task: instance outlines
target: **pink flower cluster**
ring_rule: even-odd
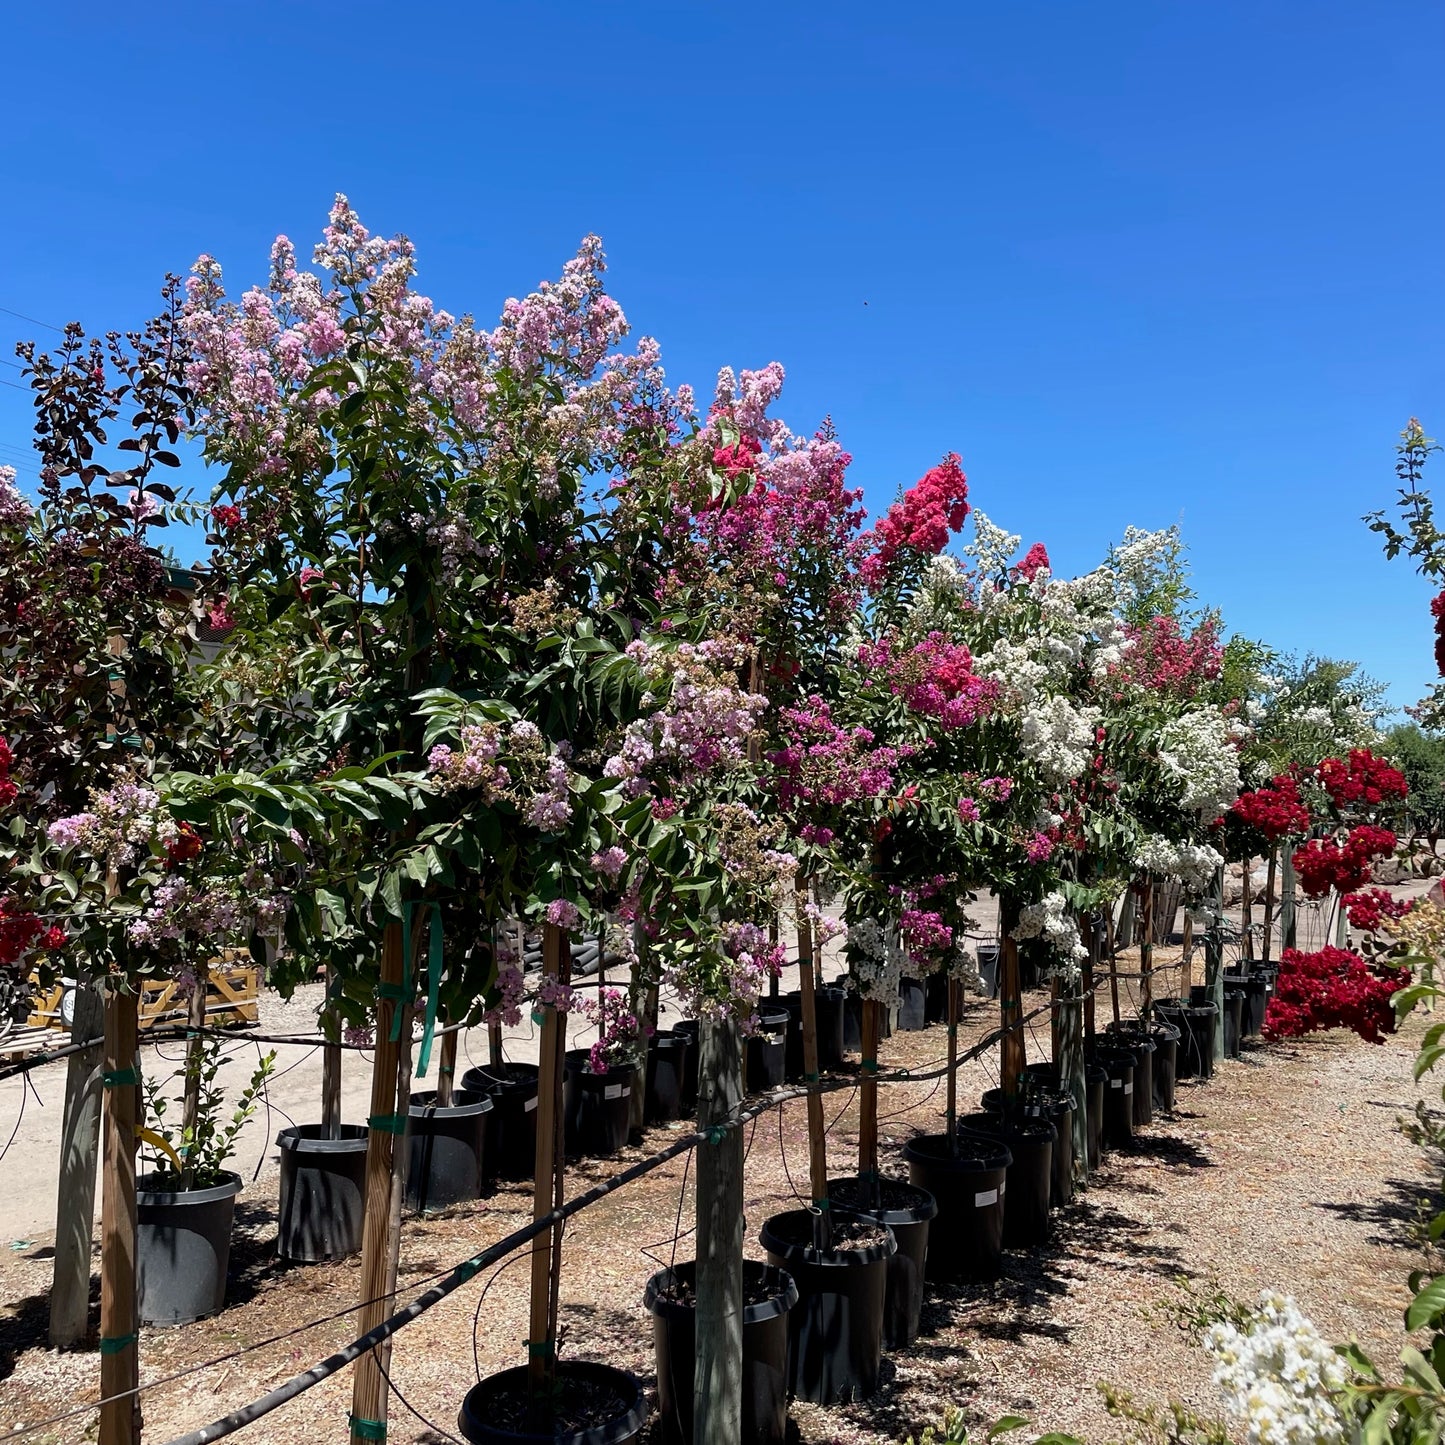
[[[935,630],[911,648],[898,650],[895,639],[888,635],[859,647],[858,659],[870,683],[875,677],[885,683],[896,696],[901,694],[911,711],[936,720],[947,731],[970,724],[988,712],[998,696],[998,682],[974,674],[972,654],[966,646]]]
[[[428,772],[440,791],[478,790],[485,801],[509,786],[511,780],[507,767],[497,762],[502,740],[500,727],[492,723],[464,725],[460,730],[458,751],[442,744],[435,745],[428,755]]]
[[[922,958],[937,954],[951,947],[953,940],[953,929],[944,922],[941,914],[936,911],[910,907],[902,910],[899,919],[900,932],[906,949],[911,955]]]
[[[1144,625],[1126,627],[1126,642],[1122,661],[1110,668],[1110,677],[1118,685],[1126,685],[1184,700],[1194,697],[1206,683],[1218,678],[1223,662],[1223,649],[1219,642],[1217,621],[1209,617],[1186,635],[1175,617],[1162,614],[1150,618]]]
[[[597,1075],[607,1074],[614,1068],[627,1063],[631,1045],[652,1032],[629,1007],[626,995],[615,989],[602,987],[594,997],[576,996],[575,1011],[586,1017],[599,1031],[599,1037],[591,1046],[588,1057],[588,1071]]]
[[[950,453],[902,496],[877,523],[871,535],[875,548],[862,567],[865,582],[872,589],[884,582],[900,556],[927,557],[941,553],[951,534],[961,529],[970,509],[967,500],[967,483],[958,454]]]
[[[767,755],[780,805],[785,809],[811,810],[821,807],[840,807],[856,801],[880,797],[892,788],[896,766],[910,751],[875,745],[875,734],[863,727],[845,728],[834,722],[829,704],[816,694],[799,707],[780,710],[780,724],[785,746]]]

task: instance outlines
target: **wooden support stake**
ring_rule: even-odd
[[[455,1074],[459,1036],[456,1030],[442,1035],[437,1075],[436,1102],[438,1107],[449,1107],[452,1103],[455,1085]],[[442,1014],[442,1025],[450,1024],[449,1015]]]
[[[383,938],[380,994],[376,1003],[375,1051],[373,1058],[370,1125],[365,1170],[364,1222],[360,1278],[361,1307],[356,1317],[360,1333],[374,1328],[392,1313],[399,1251],[401,1200],[405,1177],[402,1125],[409,1106],[411,1038],[410,963],[403,955],[401,923],[388,923]],[[375,1440],[377,1426],[385,1427],[389,1393],[382,1370],[390,1368],[390,1340],[359,1357],[354,1374],[350,1440],[356,1445]],[[398,1038],[393,1039],[393,1021],[399,1016]],[[384,996],[398,990],[402,998]]]
[[[1026,1060],[1026,1050],[1022,1027],[1021,974],[1017,939],[1013,935],[1019,919],[1016,904],[1000,901],[1001,950],[1000,965],[1001,978],[1000,997],[1001,1026],[1004,1031],[1001,1041],[1001,1082],[1005,1098],[1012,1099],[1017,1095]]]
[[[102,1185],[101,1324],[101,1397],[109,1402],[100,1406],[99,1445],[138,1445],[141,1427],[137,1333],[136,1265],[137,1231],[136,1170],[136,1132],[140,1085],[118,1082],[104,1088],[104,1167]],[[104,1008],[104,1074],[121,1078],[138,1069],[137,1032],[138,1028],[137,997],[112,985],[107,992]]]
[[[948,987],[947,1042],[946,1100],[946,1135],[951,1156],[956,1156],[958,1151],[957,1128],[957,1110],[958,1028],[961,1012],[962,983],[958,978],[950,977]]]
[[[1180,994],[1186,1001],[1189,997],[1193,979],[1193,965],[1192,956],[1194,925],[1193,917],[1186,907],[1182,938],[1181,971]]]
[[[861,1003],[861,1047],[859,1153],[858,1173],[868,1191],[876,1188],[878,1173],[878,1089],[877,1078],[880,1025],[879,1019],[880,1001],[866,996]]]
[[[1254,947],[1252,929],[1253,924],[1252,913],[1253,909],[1252,858],[1246,856],[1243,862],[1241,914],[1241,942],[1242,958],[1254,959]]]
[[[1081,936],[1087,955],[1083,965],[1083,1000],[1085,1037],[1091,1041],[1095,1038],[1095,965],[1098,951],[1099,937],[1094,915],[1090,913],[1080,914],[1079,923]]]
[[[565,1119],[562,1096],[566,1027],[566,1014],[551,1006],[543,1006],[539,1054],[539,1084],[533,1206],[533,1220],[541,1220],[562,1202],[565,1141]],[[558,1289],[556,1264],[560,1243],[560,1229],[542,1231],[532,1242],[528,1347],[529,1429],[551,1431],[553,1408],[550,1389],[555,1379],[555,1351]],[[544,979],[553,979],[562,988],[570,982],[571,953],[569,936],[558,925],[544,924],[542,958]]]
[[[700,1029],[698,1125],[710,1135],[696,1153],[696,1339],[694,1385],[694,1440],[697,1445],[737,1445],[741,1438],[743,1379],[743,1139],[738,1117],[742,1101],[742,1048],[738,1022],[731,1017],[704,1020]]]
[[[62,1129],[54,1269],[50,1303],[48,1337],[51,1348],[65,1348],[83,1341],[89,1332],[89,1305],[95,1201],[98,1166],[104,1045],[98,1044],[71,1055],[68,1065]],[[83,1043],[102,1037],[106,1010],[94,982],[81,978],[75,983],[71,1044]]]
[[[1155,890],[1153,878],[1146,875],[1141,884],[1141,901],[1140,986],[1139,1015],[1147,1020],[1151,1012],[1153,1000],[1153,951]]]
[[[769,941],[775,950],[779,940],[780,928],[778,915],[775,910],[770,910],[769,933]],[[779,997],[780,989],[780,981],[778,976],[775,972],[769,979],[769,998],[775,1000]]]
[[[205,1048],[204,1028],[210,972],[204,964],[198,964],[194,971],[194,984],[187,1000],[187,1031],[184,1055],[184,1077],[180,1150],[183,1160],[182,1187],[188,1189],[194,1186],[194,1155],[199,1119],[202,1062]]]
[[[814,977],[810,964],[812,930],[804,908],[807,898],[807,883],[800,878],[797,885],[797,916],[802,1038],[805,1082],[812,1085],[820,1079],[816,1019]],[[832,1236],[828,1204],[826,1145],[823,1100],[817,1089],[811,1089],[807,1095],[811,1195],[814,1211],[814,1243],[820,1249],[826,1249]]]
[[[1281,869],[1280,917],[1279,919],[1281,951],[1298,947],[1297,881],[1294,867],[1292,850],[1287,846],[1282,850]]]

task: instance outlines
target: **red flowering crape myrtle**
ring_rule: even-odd
[[[892,506],[871,532],[875,550],[862,562],[863,581],[872,589],[882,582],[899,558],[907,553],[928,558],[941,552],[952,533],[961,529],[970,509],[967,500],[967,483],[958,454],[950,452],[939,465],[931,469]]]
[[[1363,932],[1376,932],[1389,923],[1403,919],[1413,908],[1414,900],[1395,898],[1382,888],[1370,888],[1344,896],[1342,906],[1351,925]]]
[[[1310,813],[1300,797],[1297,780],[1292,774],[1286,773],[1274,777],[1269,785],[1242,794],[1229,809],[1241,822],[1255,830],[1272,843],[1285,836],[1306,834],[1310,826]]]
[[[1277,985],[1267,1007],[1263,1031],[1268,1039],[1299,1037],[1312,1032],[1338,1028],[1348,1028],[1368,1042],[1380,1043],[1396,1027],[1391,997],[1411,980],[1408,969],[1392,969],[1376,973],[1355,953],[1328,946],[1311,954],[1288,948],[1281,956]]]
[[[1435,619],[1434,626],[1436,637],[1434,652],[1437,668],[1441,676],[1445,678],[1445,590],[1443,590],[1432,600],[1430,608],[1432,617]]]
[[[1391,855],[1396,847],[1396,835],[1389,830],[1370,824],[1361,824],[1350,830],[1343,841],[1332,838],[1311,840],[1293,854],[1292,860],[1297,873],[1301,890],[1312,899],[1322,898],[1332,887],[1342,894],[1352,893],[1368,884],[1372,875],[1371,865],[1374,859]]]
[[[1320,762],[1316,770],[1316,778],[1328,793],[1337,808],[1374,808],[1390,802],[1403,800],[1408,795],[1408,787],[1403,773],[1364,748],[1350,750],[1347,760],[1327,758]]]

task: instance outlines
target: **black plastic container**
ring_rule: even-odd
[[[979,973],[979,992],[985,997],[992,999],[998,997],[999,991],[1000,954],[999,944],[994,943],[986,943],[979,946],[977,953]]]
[[[480,1197],[485,1183],[484,1160],[488,1117],[493,1107],[491,1098],[459,1100],[446,1107],[437,1107],[435,1092],[425,1091],[411,1095],[405,1144],[409,1150],[406,1204],[422,1213]]]
[[[285,1128],[276,1135],[280,1159],[277,1253],[284,1260],[309,1263],[341,1258],[360,1250],[364,1220],[364,1175],[369,1130],[364,1125],[340,1125],[337,1139],[328,1138],[325,1125],[313,1124]]]
[[[901,1032],[918,1031],[927,1027],[926,986],[923,980],[911,978],[906,976],[900,978],[898,1013],[898,1026]]]
[[[746,1037],[744,1044],[745,1085],[748,1093],[766,1092],[781,1086],[785,1082],[789,1015],[786,1009],[765,1004],[759,1007],[759,1027],[755,1033]]]
[[[926,1018],[928,1023],[946,1023],[948,1010],[948,994],[949,976],[947,970],[940,968],[929,975],[925,981],[926,995]]]
[[[984,1112],[964,1115],[958,1122],[963,1131],[997,1138],[1008,1150],[1012,1158],[1007,1170],[1007,1200],[1004,1212],[1003,1244],[1007,1248],[1028,1248],[1047,1242],[1051,1232],[1050,1209],[1053,1190],[1053,1148],[1057,1133],[1051,1120],[1040,1117],[1006,1117],[998,1113]]]
[[[1261,971],[1252,971],[1243,981],[1245,997],[1242,1018],[1242,1034],[1244,1038],[1254,1038],[1259,1036],[1262,1030],[1269,992],[1269,978]]]
[[[1121,1046],[1098,1050],[1095,1057],[1098,1064],[1107,1073],[1107,1085],[1104,1092],[1103,1141],[1109,1148],[1126,1148],[1132,1144],[1134,1136],[1134,1112],[1133,1097],[1135,1090],[1136,1054]]]
[[[531,1179],[534,1173],[536,1148],[536,1113],[538,1094],[538,1065],[526,1063],[505,1063],[495,1066],[480,1066],[467,1069],[453,1098],[464,1101],[488,1097],[493,1105],[487,1121],[485,1170],[487,1177],[513,1181]]]
[[[888,1264],[898,1248],[890,1232],[882,1243],[858,1249],[834,1248],[821,1255],[813,1249],[813,1216],[809,1210],[794,1210],[775,1215],[764,1222],[760,1238],[770,1263],[794,1277],[800,1298],[789,1314],[791,1393],[797,1398],[824,1405],[865,1398],[877,1389],[882,1357]],[[883,1227],[842,1212],[832,1212],[833,1230],[860,1223],[875,1229]]]
[[[589,1050],[570,1050],[565,1055],[564,1094],[566,1150],[569,1157],[611,1157],[626,1145],[629,1131],[630,1095],[637,1082],[636,1069],[629,1065],[614,1067],[604,1074],[594,1074],[588,1069]]]
[[[1244,1014],[1247,996],[1247,986],[1243,981],[1236,983],[1226,979],[1224,989],[1224,1047],[1226,1058],[1238,1059],[1241,1055]]]
[[[515,1367],[486,1378],[467,1392],[458,1417],[458,1427],[463,1437],[474,1445],[625,1445],[640,1435],[650,1413],[639,1381],[627,1372],[602,1364],[576,1360],[561,1360],[556,1367],[560,1388],[564,1390],[573,1381],[593,1395],[604,1389],[616,1394],[619,1408],[607,1419],[580,1430],[535,1432],[507,1430],[496,1425],[497,1412],[493,1400],[503,1390],[513,1395],[527,1388],[527,1365]]]
[[[742,1413],[740,1439],[766,1445],[782,1445],[786,1437],[788,1376],[788,1314],[799,1298],[796,1284],[787,1272],[750,1260],[743,1260],[743,1281],[747,1293],[767,1292],[767,1299],[744,1305],[742,1332]],[[658,1395],[658,1434],[664,1445],[689,1445],[693,1438],[696,1331],[695,1302],[664,1297],[677,1280],[691,1294],[695,1286],[696,1264],[690,1260],[653,1274],[647,1284],[643,1302],[653,1317]]]
[[[819,1070],[825,1072],[838,1069],[845,1058],[844,1018],[847,994],[841,988],[825,986],[814,990],[814,1004]],[[786,1076],[789,1081],[801,1081],[804,1074],[801,1018],[802,998],[800,991],[793,991],[782,995],[778,1001],[789,1013],[786,1061]]]
[[[1157,1047],[1148,1027],[1142,1020],[1129,1020],[1119,1024],[1109,1024],[1107,1033],[1135,1056],[1135,1071],[1133,1095],[1133,1123],[1136,1130],[1153,1122],[1154,1102],[1153,1072]]]
[[[1155,1045],[1152,1072],[1152,1089],[1154,1110],[1172,1114],[1175,1098],[1175,1084],[1179,1030],[1177,1026],[1158,1020],[1150,1033]]]
[[[860,1177],[828,1180],[830,1207],[875,1220],[891,1228],[898,1250],[889,1260],[884,1325],[884,1346],[891,1350],[911,1346],[917,1338],[923,1299],[926,1262],[931,1222],[938,1212],[936,1200],[925,1189],[893,1179],[883,1178],[877,1182],[883,1194],[877,1205],[870,1187]]]
[[[1073,1102],[1052,1081],[1056,1074],[1034,1076],[1049,1081],[1043,1085],[1027,1090],[1018,1097],[1010,1108],[1001,1089],[988,1090],[982,1097],[983,1109],[991,1114],[1005,1116],[1013,1113],[1020,1117],[1046,1120],[1054,1126],[1055,1134],[1052,1161],[1051,1204],[1056,1207],[1067,1206],[1073,1199]]]
[[[160,1186],[152,1175],[137,1179],[136,1284],[138,1321],[150,1325],[176,1325],[213,1315],[224,1308],[235,1200],[243,1185],[239,1174],[224,1171],[216,1184],[202,1189],[174,1190]]]
[[[1086,1131],[1088,1143],[1088,1166],[1091,1173],[1100,1167],[1104,1148],[1105,1095],[1108,1091],[1109,1075],[1099,1064],[1088,1062],[1085,1071],[1086,1101]]]
[[[686,1035],[671,1031],[658,1031],[648,1041],[647,1066],[644,1111],[644,1121],[649,1124],[675,1121],[683,1116],[686,1087],[686,1067],[691,1045]]]
[[[695,1113],[698,1093],[698,1075],[700,1056],[700,1025],[698,1020],[680,1020],[672,1026],[671,1032],[685,1039],[688,1047],[684,1062],[681,1117],[690,1117]]]
[[[1215,1007],[1212,1002],[1171,1000],[1156,1003],[1155,1012],[1162,1020],[1178,1029],[1180,1036],[1177,1047],[1175,1075],[1176,1080],[1191,1078],[1209,1079],[1214,1073]]]
[[[1008,1166],[1013,1161],[1008,1149],[997,1137],[959,1134],[957,1156],[952,1155],[945,1135],[916,1136],[903,1147],[911,1183],[933,1195],[939,1211],[931,1227],[925,1273],[928,1280],[951,1282],[963,1279],[986,1280],[996,1278],[1001,1268]]]

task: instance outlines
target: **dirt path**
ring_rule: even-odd
[[[1245,1297],[1270,1284],[1289,1290],[1329,1336],[1356,1336],[1393,1360],[1411,1255],[1405,1232],[1433,1178],[1421,1153],[1394,1128],[1422,1092],[1410,1081],[1410,1038],[1377,1047],[1334,1036],[1254,1049],[1205,1086],[1181,1085],[1176,1116],[1159,1120],[1131,1154],[1113,1153],[1085,1198],[1062,1216],[1048,1248],[1007,1257],[1005,1276],[994,1285],[931,1292],[917,1349],[885,1366],[885,1387],[870,1402],[829,1411],[801,1405],[793,1411],[804,1443],[894,1440],[954,1402],[982,1419],[1013,1410],[1096,1441],[1111,1433],[1093,1385],[1106,1377],[1156,1400],[1171,1393],[1206,1408],[1214,1401],[1203,1356],[1156,1309],[1181,1274]],[[650,1375],[651,1327],[639,1303],[648,1274],[670,1259],[685,1168],[679,1160],[579,1216],[567,1233],[563,1292],[566,1353],[602,1359]],[[229,1308],[216,1320],[144,1336],[143,1379],[151,1381],[349,1306],[356,1296],[356,1263],[286,1269],[274,1261],[274,1178],[244,1195]],[[522,1360],[525,1331],[524,1267],[469,1284],[402,1334],[391,1374],[406,1400],[440,1429],[435,1433],[394,1398],[389,1438],[399,1443],[447,1440],[461,1396],[475,1378],[472,1338],[483,1373]],[[32,1246],[0,1254],[0,1427],[37,1422],[95,1395],[95,1354],[54,1355],[34,1343],[43,1338],[49,1249]],[[146,1439],[156,1442],[203,1423],[267,1390],[352,1336],[344,1317],[146,1392]],[[408,1222],[403,1247],[403,1299],[419,1292],[418,1282],[524,1222],[530,1199],[514,1187],[447,1216]],[[751,1255],[764,1217],[789,1203],[806,1173],[803,1105],[796,1102],[762,1117],[751,1134],[747,1171],[747,1235]],[[350,1377],[342,1375],[283,1408],[247,1436],[281,1445],[343,1438]],[[886,1161],[918,1127],[937,1128],[942,1099],[934,1084],[894,1085],[883,1102]],[[840,1173],[855,1155],[856,1097],[847,1089],[829,1099],[830,1147]],[[921,1067],[942,1055],[943,1029],[894,1036],[883,1048],[886,1062]],[[82,1415],[27,1436],[39,1445],[87,1439],[90,1419]],[[960,1097],[971,1102],[994,1081],[991,1061],[968,1065]],[[618,1167],[616,1161],[578,1165],[568,1186],[573,1193]],[[980,1036],[993,1020],[993,1005],[973,1006],[966,1031]],[[640,1158],[674,1136],[663,1128],[622,1158]],[[692,1210],[690,1179],[680,1218],[686,1231]]]

